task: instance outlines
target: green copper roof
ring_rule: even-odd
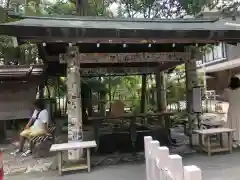
[[[40,39],[45,41],[49,39],[65,42],[70,38],[72,39],[91,38],[110,38],[127,38],[158,39],[176,39],[176,42],[182,42],[183,39],[187,39],[191,43],[200,39],[206,41],[231,41],[233,40],[238,42],[240,39],[240,19],[233,21],[230,19],[207,18],[203,19],[200,18],[194,19],[161,20],[157,19],[111,19],[95,17],[77,17],[72,16],[68,17],[20,17],[25,18],[18,21],[0,24],[0,34],[14,36],[24,39],[30,38],[33,39]]]
[[[19,21],[7,23],[2,25],[21,26],[29,26],[31,27],[36,26],[47,27],[82,28],[88,28],[111,29],[138,29],[161,30],[200,30],[204,29],[209,30],[214,30],[217,28],[224,29],[228,27],[222,26],[218,23],[218,19],[185,19],[171,20],[167,20],[151,19],[153,20],[145,19],[112,19],[88,17],[60,17],[56,18],[52,17],[28,17]]]

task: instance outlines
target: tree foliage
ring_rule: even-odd
[[[177,18],[183,15],[182,12],[182,8],[180,4],[177,0],[162,0],[158,1],[154,0],[119,0],[119,10],[118,15],[124,17],[129,17],[134,18],[132,17],[152,18]]]
[[[181,5],[188,15],[195,15],[207,8],[209,11],[214,10],[212,9],[219,10],[221,13],[221,15],[226,16],[238,15],[239,17],[239,11],[240,1],[238,0],[231,0],[233,1],[225,0],[179,0],[179,1]]]
[[[80,14],[90,16],[105,16],[103,17],[109,16],[113,16],[112,12],[109,10],[109,6],[114,2],[110,0],[87,0],[89,1],[84,0],[80,6],[82,7],[80,9],[77,5],[76,7],[76,0],[70,0],[66,2],[67,1],[62,0],[58,0],[55,2],[48,3],[48,5],[46,5],[45,10],[48,13],[46,14],[57,15],[79,15],[79,12],[76,11],[83,11],[85,12],[80,12]]]

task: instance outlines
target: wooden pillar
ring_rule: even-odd
[[[41,82],[39,85],[39,99],[43,99],[44,97],[44,89],[45,85],[44,87],[44,82]]]
[[[190,141],[190,145],[192,145],[192,132],[195,127],[194,126],[196,120],[197,122],[197,118],[196,114],[193,109],[193,88],[198,86],[198,77],[197,72],[196,59],[199,53],[198,52],[198,48],[194,47],[192,47],[185,50],[188,51],[190,54],[189,59],[187,59],[185,64],[186,78],[186,105],[188,116],[188,121],[189,131],[188,129]]]
[[[160,69],[157,69],[156,76],[156,88],[157,94],[156,92],[157,96],[157,111],[160,112],[165,112],[167,107],[166,90],[166,80],[165,76],[166,76],[164,72],[159,70]],[[165,127],[164,116],[161,116],[160,119],[161,122],[164,127]]]
[[[91,117],[93,113],[92,97],[93,93],[92,95],[92,90],[90,87],[88,93],[89,93],[88,98],[88,103],[87,104],[88,108],[87,106],[88,112],[88,116]]]
[[[141,98],[140,109],[140,113],[145,113],[146,111],[146,93],[147,79],[147,75],[142,75],[142,81],[141,94]]]
[[[106,92],[104,91],[100,91],[99,94],[99,108],[100,116],[104,117],[105,115],[106,117]],[[102,120],[95,120],[94,123],[94,136],[96,137],[94,137],[97,144],[97,146],[96,150],[98,149],[99,145],[100,129],[100,125],[101,127]]]
[[[99,102],[100,107],[99,108],[101,117],[102,116],[106,116],[106,92],[104,91],[100,91],[99,95],[100,103]]]
[[[83,140],[82,118],[81,91],[81,86],[80,69],[80,65],[78,62],[79,52],[78,47],[72,46],[74,47],[69,47],[68,50],[66,58],[67,62],[67,79],[68,101],[67,109],[68,115],[68,142],[80,141]],[[81,154],[82,154],[80,150],[72,150],[68,152],[68,156],[69,160],[78,160],[81,158]]]
[[[1,143],[5,142],[6,138],[5,140],[6,136],[6,121],[2,120],[0,120],[0,141]]]

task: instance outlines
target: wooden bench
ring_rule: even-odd
[[[58,171],[61,176],[63,172],[78,170],[87,169],[89,173],[91,169],[90,152],[90,148],[95,148],[97,145],[95,141],[81,141],[83,142],[78,141],[80,142],[75,142],[59,144],[53,144],[51,147],[50,151],[53,152],[58,152],[57,157],[58,155]],[[62,153],[65,151],[71,150],[75,150],[76,149],[87,149],[87,157],[86,159],[87,163],[85,164],[79,164],[81,163],[75,164],[77,163],[71,164],[63,164]]]
[[[229,151],[231,154],[232,150],[232,141],[233,132],[235,131],[234,129],[224,128],[211,128],[213,129],[208,129],[196,130],[192,131],[197,134],[198,133],[200,150],[208,153],[208,156],[211,156],[211,153],[218,152]],[[213,145],[211,141],[211,136],[214,136],[212,135],[216,135],[220,137],[219,140],[219,144]],[[228,136],[228,143],[227,147],[224,147],[223,142],[223,135],[225,132]],[[205,146],[205,138],[206,136],[207,143]]]
[[[31,149],[34,157],[42,157],[47,156],[48,153],[51,146],[54,142],[55,138],[54,136],[56,129],[56,125],[54,124],[49,124],[48,127],[48,134],[46,135],[42,135],[30,138],[29,140]]]

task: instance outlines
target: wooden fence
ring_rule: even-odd
[[[170,155],[169,153],[169,149],[166,147],[161,147],[158,141],[156,141],[152,140],[152,137],[148,136],[144,138],[145,152],[146,170],[147,180],[202,180],[202,173],[200,169],[198,167],[194,166],[183,166],[182,161],[182,157],[178,155]]]

